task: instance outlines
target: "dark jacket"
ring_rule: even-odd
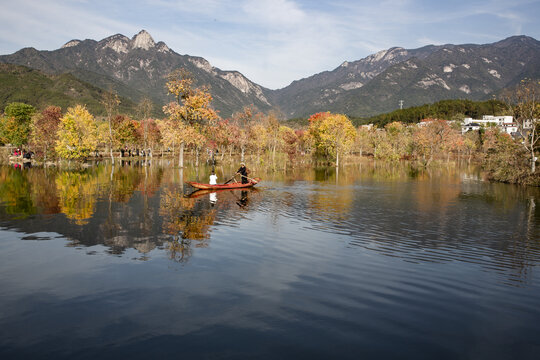
[[[249,171],[246,166],[242,166],[237,170],[237,174],[240,174],[242,179],[241,180],[243,184],[249,183],[249,179],[247,177],[248,173],[249,175]]]

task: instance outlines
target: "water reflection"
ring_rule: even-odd
[[[146,163],[103,164],[82,170],[0,168],[0,306],[0,358],[139,358],[152,356],[202,358],[305,358],[476,358],[483,359],[534,358],[540,327],[539,295],[540,235],[539,189],[485,183],[476,168],[435,168],[427,171],[398,164],[361,163],[339,169],[299,167],[273,172],[252,165],[251,170],[264,180],[253,190],[194,192],[183,180],[205,181],[211,168],[176,168],[165,160]],[[227,179],[238,167],[222,165],[215,169],[221,179]]]
[[[291,168],[284,172],[267,172],[262,168],[252,167],[253,171],[265,179],[258,188],[248,190],[196,191],[183,184],[185,180],[206,179],[211,168],[191,168],[179,169],[166,162],[159,163],[122,161],[119,167],[103,164],[76,171],[67,171],[56,169],[16,169],[12,167],[0,167],[0,219],[2,226],[31,234],[38,230],[61,233],[72,247],[105,245],[108,253],[120,255],[131,249],[137,250],[142,260],[147,260],[154,249],[163,249],[174,261],[185,262],[192,256],[194,248],[209,248],[212,231],[218,226],[233,225],[242,220],[248,212],[268,214],[275,225],[281,221],[295,221],[298,225],[298,237],[305,229],[346,236],[348,245],[415,262],[470,261],[499,269],[516,269],[518,278],[539,260],[539,189],[481,182],[481,173],[474,167],[447,167],[428,169],[415,169],[405,164],[396,166],[380,163],[364,163],[340,169],[330,168]],[[233,166],[216,168],[219,178],[227,178],[234,170]]]

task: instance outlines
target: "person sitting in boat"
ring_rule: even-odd
[[[216,176],[214,172],[212,172],[210,176],[209,184],[212,185],[216,185],[217,183],[217,174]]]
[[[241,163],[241,165],[239,169],[237,170],[236,174],[240,174],[241,176],[241,180],[242,184],[246,184],[249,183],[249,180],[247,176],[249,173],[250,172],[245,165],[245,163]]]

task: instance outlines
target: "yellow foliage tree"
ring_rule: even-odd
[[[179,160],[179,166],[183,168],[183,154],[186,137],[190,135],[184,131],[174,131],[174,128],[181,128],[187,131],[187,127],[192,126],[212,123],[218,119],[218,115],[216,111],[210,107],[212,99],[208,89],[204,87],[200,88],[193,88],[193,80],[190,73],[186,69],[181,69],[171,73],[166,86],[169,93],[175,96],[177,102],[171,102],[162,109],[169,117],[169,121],[165,123],[165,130],[173,132],[177,137],[172,141],[180,143]]]
[[[84,106],[78,105],[68,109],[67,113],[61,118],[58,133],[58,138],[55,149],[58,155],[63,158],[78,160],[85,160],[97,146],[99,142],[99,134],[98,127],[93,116],[88,111]]]
[[[336,168],[339,165],[340,154],[342,155],[351,149],[354,143],[356,135],[356,130],[347,116],[340,114],[332,114],[328,112],[326,113],[319,113],[310,117],[309,135],[312,143],[316,151],[316,155],[327,157],[331,157],[335,159]]]
[[[260,162],[260,156],[262,151],[265,147],[268,142],[268,134],[264,125],[260,124],[255,124],[249,128],[249,134],[248,138],[250,147],[256,150],[258,162]]]

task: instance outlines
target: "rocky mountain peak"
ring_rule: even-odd
[[[133,37],[131,41],[132,43],[132,47],[135,48],[140,48],[145,50],[149,50],[155,46],[155,43],[153,39],[149,33],[145,30],[141,30],[140,32]]]
[[[82,42],[79,40],[74,39],[74,40],[69,41],[60,48],[64,49],[62,48],[67,48],[79,45]]]
[[[99,43],[105,50],[105,48],[109,48],[118,53],[127,53],[129,50],[129,38],[121,34],[118,34],[111,36],[100,41]]]

